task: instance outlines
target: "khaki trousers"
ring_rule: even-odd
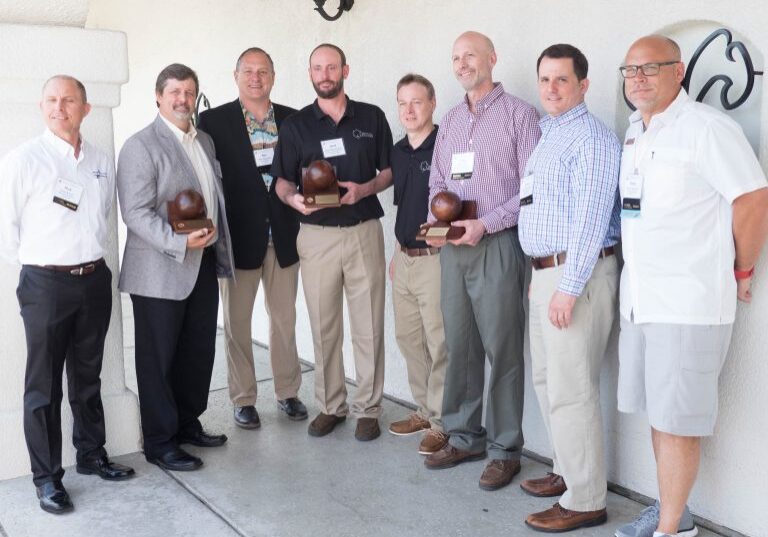
[[[377,218],[354,226],[340,227],[301,224],[296,246],[300,257],[302,281],[311,327],[315,357],[315,394],[318,407],[322,413],[342,416],[348,413],[346,384],[342,353],[343,341],[343,310],[342,295],[346,295],[354,356],[357,388],[351,403],[351,413],[355,418],[365,417],[378,418],[381,413],[384,373],[384,319],[385,263],[382,226]]]
[[[579,511],[590,511],[602,509],[606,506],[607,487],[599,387],[601,365],[614,319],[617,300],[618,271],[616,256],[598,260],[591,277],[574,307],[570,327],[561,330],[552,325],[548,317],[549,303],[561,280],[564,266],[533,271],[530,294],[530,314],[529,325],[533,383],[553,448],[554,473],[562,475],[568,488],[559,501],[564,508]]]
[[[409,384],[420,416],[429,421],[434,429],[442,430],[441,416],[445,370],[447,362],[442,313],[440,307],[440,288],[441,272],[439,255],[409,257],[397,247],[394,256],[394,273],[392,290],[395,322],[395,333],[398,345],[405,359]]]
[[[230,398],[235,406],[247,406],[256,404],[257,392],[252,345],[251,324],[255,300],[260,283],[264,282],[265,306],[270,321],[269,338],[269,351],[277,399],[296,397],[301,384],[301,368],[299,363],[295,335],[296,312],[295,307],[298,284],[298,262],[286,268],[280,268],[273,247],[270,243],[261,268],[253,270],[235,269],[235,279],[219,279],[224,313],[225,345],[228,364],[228,381]]]

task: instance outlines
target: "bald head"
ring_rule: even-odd
[[[491,91],[493,87],[492,71],[496,61],[496,55],[492,41],[486,36],[478,32],[468,31],[460,35],[453,44],[452,59],[454,73],[457,79],[473,101],[475,101]]]
[[[494,45],[490,38],[483,34],[475,31],[468,31],[461,34],[454,43],[454,46],[461,41],[464,41],[473,45],[477,49],[487,53],[494,53],[495,49]]]
[[[77,88],[82,98],[82,102],[85,103],[87,102],[87,97],[86,90],[82,82],[72,76],[68,75],[59,74],[51,77],[43,84],[42,91],[44,96],[49,85],[54,81],[65,81],[73,83]]]
[[[672,40],[662,35],[649,35],[639,39],[632,44],[627,53],[625,60],[625,66],[637,66],[636,76],[625,79],[624,86],[625,94],[630,102],[642,113],[644,121],[647,125],[653,115],[663,112],[675,99],[680,91],[685,72],[684,65],[681,60],[680,47]],[[647,75],[641,67],[649,64],[657,64],[658,68]]]
[[[632,52],[636,47],[648,51],[652,51],[661,55],[668,59],[667,61],[681,61],[681,51],[679,45],[673,40],[663,35],[653,34],[641,38],[635,41],[630,47],[629,52]]]

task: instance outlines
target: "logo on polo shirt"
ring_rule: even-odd
[[[353,130],[352,134],[355,139],[370,138],[374,138],[374,137],[373,133],[370,133],[362,131],[358,129],[354,129],[356,130]]]
[[[420,164],[420,169],[423,173],[424,172],[430,171],[431,167],[430,162],[428,161],[422,161]]]
[[[98,179],[105,178],[107,177],[107,173],[98,169],[92,172],[95,178]]]

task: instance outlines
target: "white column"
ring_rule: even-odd
[[[83,137],[109,154],[114,155],[112,109],[120,103],[120,88],[128,79],[126,36],[120,32],[83,29],[88,2],[60,2],[71,9],[33,14],[22,19],[0,8],[0,50],[4,50],[0,70],[0,115],[3,119],[0,131],[0,158],[10,149],[41,133],[44,127],[38,106],[43,82],[55,73],[73,75],[84,83],[93,109],[82,125]],[[0,451],[0,480],[30,473],[30,466],[23,431],[23,392],[26,357],[26,343],[15,292],[20,267],[0,262]],[[108,454],[115,455],[138,451],[140,434],[138,406],[136,396],[126,388],[123,364],[123,342],[120,296],[116,288],[118,270],[117,204],[110,220],[110,230],[106,260],[113,273],[113,304],[110,328],[106,338],[102,375],[102,397],[105,411]],[[75,453],[71,443],[72,417],[68,407],[65,381],[64,402],[62,408],[63,460],[64,466],[73,464]],[[5,24],[1,21],[19,21],[40,23],[79,24],[81,27]]]

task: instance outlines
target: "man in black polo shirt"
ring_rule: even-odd
[[[252,344],[251,327],[254,303],[259,286],[263,282],[266,309],[270,320],[269,350],[278,407],[292,420],[307,419],[307,410],[297,396],[301,383],[301,372],[295,338],[295,306],[298,283],[298,255],[295,244],[299,226],[295,212],[286,207],[277,197],[273,176],[269,174],[280,125],[285,118],[294,113],[294,109],[271,102],[270,95],[275,76],[273,61],[263,49],[253,47],[244,51],[237,60],[234,76],[239,95],[234,101],[204,112],[200,116],[199,128],[211,135],[222,170],[222,178],[235,264],[235,279],[220,279],[223,309],[229,392],[234,408],[235,425],[248,429],[260,428],[260,419],[255,407],[257,392]]]
[[[433,84],[422,75],[408,74],[397,83],[397,96],[399,119],[408,134],[393,147],[392,168],[394,187],[394,203],[398,206],[395,231],[398,242],[389,269],[392,286],[396,336],[399,347],[406,361],[409,384],[418,409],[403,420],[392,423],[388,429],[394,435],[408,435],[427,430],[419,446],[419,453],[426,455],[436,452],[446,444],[447,438],[442,429],[441,414],[446,361],[446,350],[442,315],[440,307],[440,271],[439,248],[431,248],[422,241],[416,240],[420,225],[427,221],[430,167],[437,131],[432,117],[436,104]]]
[[[346,294],[354,352],[357,388],[351,403],[351,414],[358,419],[355,436],[359,440],[371,440],[379,436],[378,418],[381,412],[384,370],[384,314],[385,264],[382,227],[379,221],[383,211],[376,194],[391,185],[390,155],[392,136],[384,114],[378,107],[348,99],[342,86],[350,71],[343,51],[335,45],[321,44],[310,55],[309,75],[318,97],[316,101],[285,120],[280,130],[271,173],[277,179],[277,193],[282,201],[300,213],[301,226],[297,241],[303,285],[312,331],[315,356],[315,391],[320,413],[310,424],[308,432],[313,436],[324,436],[345,419],[348,412],[342,351],[343,336],[342,293]],[[327,159],[335,168],[342,194],[340,207],[319,209],[307,207],[300,189],[302,169],[314,160]]]

